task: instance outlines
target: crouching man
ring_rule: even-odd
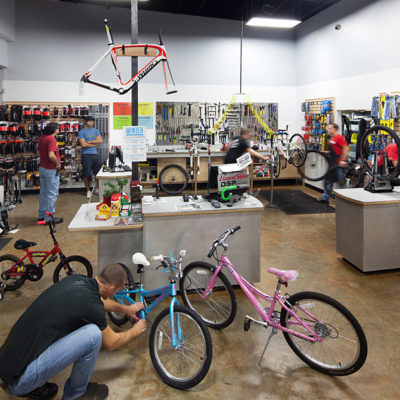
[[[137,319],[136,313],[144,307],[140,302],[129,306],[121,305],[110,299],[115,293],[123,288],[127,280],[126,273],[119,263],[106,266],[98,277],[90,278],[80,275],[73,275],[65,278],[48,288],[35,300],[14,325],[0,350],[0,384],[11,395],[32,399],[52,399],[58,392],[57,384],[46,382],[69,365],[73,364],[71,375],[64,385],[63,400],[84,399],[105,399],[108,394],[108,387],[103,384],[89,383],[101,345],[107,350],[114,350],[120,348],[146,330],[146,320],[140,320],[127,331],[116,333],[107,325],[106,312],[123,312],[131,318]]]

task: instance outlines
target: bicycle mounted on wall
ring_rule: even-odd
[[[177,90],[168,91],[168,87],[166,65],[172,82],[175,88],[175,83],[170,68],[165,47],[162,40],[161,31],[157,30],[160,42],[159,45],[155,44],[123,44],[115,45],[108,19],[105,19],[104,21],[108,42],[108,49],[100,59],[81,77],[81,82],[91,84],[109,90],[114,91],[122,95],[128,92],[136,84],[161,62],[163,63],[164,77],[166,88],[166,94],[172,94],[177,92]],[[121,73],[119,68],[118,57],[153,57],[139,72],[130,79],[125,82],[122,81]],[[98,67],[109,55],[111,56],[111,60],[119,82],[119,86],[113,86],[90,79],[93,73]]]

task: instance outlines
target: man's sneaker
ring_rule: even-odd
[[[321,203],[325,204],[329,204],[329,200],[321,199],[319,199],[318,202]]]
[[[87,199],[90,199],[92,195],[92,192],[91,191],[87,191],[86,196]]]
[[[32,399],[43,400],[49,400],[56,396],[57,392],[58,392],[58,388],[57,384],[53,383],[46,382],[43,386],[36,389],[26,394],[17,397]]]
[[[100,384],[89,382],[85,393],[80,397],[77,399],[88,400],[103,400],[107,398],[108,396],[109,391],[107,385],[103,384]]]

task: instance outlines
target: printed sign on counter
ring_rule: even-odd
[[[145,127],[141,126],[125,126],[124,129],[123,141],[124,161],[128,165],[132,162],[146,161],[147,155],[147,151],[145,131]]]

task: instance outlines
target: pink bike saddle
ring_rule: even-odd
[[[298,275],[298,271],[294,270],[281,270],[274,268],[268,268],[268,272],[275,275],[278,278],[282,281],[285,282],[293,281],[297,279]]]

